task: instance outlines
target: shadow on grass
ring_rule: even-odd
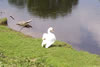
[[[49,47],[66,47],[67,45],[66,44],[62,45],[58,44],[60,45],[52,45]]]
[[[61,47],[72,48],[72,47],[65,44],[61,45],[63,44],[55,45],[56,44],[52,45],[51,44],[50,48],[55,47]]]

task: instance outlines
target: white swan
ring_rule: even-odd
[[[49,48],[56,40],[56,38],[53,32],[54,30],[51,26],[48,30],[48,32],[43,34],[42,41],[43,39],[42,44],[42,48],[45,44],[45,48]]]

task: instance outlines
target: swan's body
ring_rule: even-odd
[[[55,33],[51,33],[53,32],[53,28],[51,26],[48,30],[48,33],[44,33],[42,38],[43,42],[42,43],[42,48],[45,44],[46,45],[45,48],[47,48],[51,46],[56,40],[56,38],[54,34]]]

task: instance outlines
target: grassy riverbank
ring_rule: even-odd
[[[100,67],[100,57],[96,55],[88,53],[89,52],[77,51],[71,48],[71,46],[65,43],[57,41],[51,48],[45,49],[47,48],[42,48],[41,45],[41,39],[32,38],[28,36],[26,36],[21,33],[14,31],[13,32],[10,28],[9,30],[6,26],[0,26],[0,67]]]

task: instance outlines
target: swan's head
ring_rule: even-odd
[[[49,27],[48,32],[49,33],[53,33],[54,31],[53,27]]]

